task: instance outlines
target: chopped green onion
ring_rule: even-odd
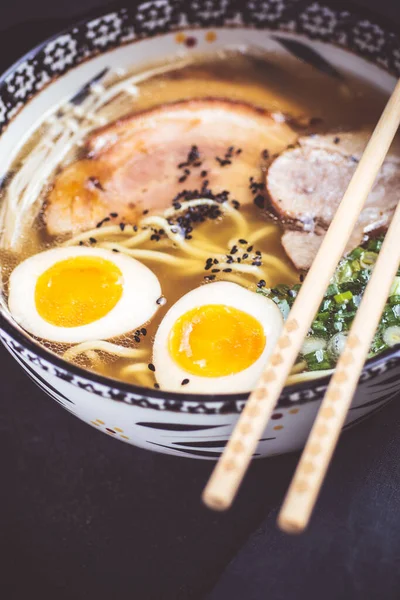
[[[335,302],[338,304],[343,304],[349,301],[353,298],[353,295],[351,291],[345,291],[347,292],[340,293],[335,295],[334,298]]]
[[[343,351],[345,347],[347,339],[347,334],[340,332],[334,335],[329,341],[327,347],[327,351],[330,358],[336,362]]]
[[[328,297],[336,295],[339,291],[339,289],[337,285],[335,284],[330,284],[327,289],[325,296]]]
[[[396,276],[392,284],[389,294],[389,296],[400,295],[400,277],[398,276]]]
[[[360,257],[363,253],[364,251],[361,247],[357,247],[349,253],[348,258],[351,259],[356,259]]]
[[[378,255],[376,252],[364,252],[360,258],[360,264],[363,268],[370,269],[375,265]]]
[[[340,284],[351,279],[353,274],[353,271],[348,261],[344,261],[339,267],[337,271],[337,279],[339,283]]]
[[[329,358],[327,353],[323,348],[314,352],[304,355],[304,359],[306,362],[309,370],[324,370],[332,368],[332,364]]]
[[[316,351],[321,350],[325,348],[327,344],[326,340],[315,336],[307,336],[304,341],[301,350],[301,354],[305,355],[316,352]]]
[[[374,251],[375,252],[379,252],[382,246],[383,240],[381,239],[370,239],[367,245],[368,250]]]
[[[400,326],[391,326],[386,329],[383,333],[383,339],[387,346],[391,347],[395,345],[400,344]]]
[[[277,302],[277,305],[281,312],[284,320],[286,320],[289,314],[290,310],[290,306],[287,300],[284,299]]]

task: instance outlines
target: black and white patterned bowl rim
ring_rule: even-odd
[[[358,9],[349,9],[349,3],[322,1],[284,0],[153,0],[126,7],[119,7],[105,14],[82,21],[71,28],[50,38],[23,57],[0,78],[0,133],[31,98],[53,80],[89,58],[126,43],[186,28],[251,27],[303,34],[309,38],[327,42],[346,48],[380,66],[395,75],[400,77],[400,34],[391,25],[380,18]],[[108,399],[147,408],[197,414],[226,414],[240,412],[247,398],[245,394],[218,395],[180,394],[158,391],[127,384],[94,374],[64,361],[23,334],[9,319],[0,314],[0,330],[3,340],[12,353],[29,363],[75,386]],[[306,403],[320,398],[327,386],[329,378],[325,377],[286,387],[278,403],[281,408]],[[400,367],[400,349],[395,348],[369,360],[361,378],[361,383]]]

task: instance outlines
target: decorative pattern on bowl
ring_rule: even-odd
[[[284,53],[291,52],[333,77],[341,77],[341,67],[361,73],[372,79],[380,78],[380,86],[389,88],[392,80],[387,72],[400,76],[400,40],[398,34],[388,26],[356,12],[339,8],[327,2],[306,2],[295,0],[250,0],[246,3],[235,0],[152,0],[131,8],[124,8],[80,23],[46,41],[14,65],[0,79],[0,155],[7,156],[15,149],[15,136],[22,136],[49,107],[54,100],[79,94],[88,82],[106,67],[145,61],[147,56],[176,54],[213,45],[217,48],[233,41],[251,41],[262,47]],[[126,384],[103,377],[66,363],[25,336],[12,322],[5,309],[0,308],[0,340],[33,380],[64,408],[111,437],[146,448],[175,455],[215,460],[219,456],[246,400],[246,395],[207,396],[169,393]],[[303,445],[327,385],[327,378],[286,387],[255,455],[268,456],[298,449]],[[400,391],[400,350],[393,349],[369,361],[363,373],[346,425],[350,427],[385,404]]]

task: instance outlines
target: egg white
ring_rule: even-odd
[[[170,309],[162,320],[155,337],[153,348],[153,363],[155,367],[155,376],[162,390],[198,393],[236,393],[250,391],[255,385],[261,375],[269,356],[272,352],[277,341],[283,326],[283,320],[280,310],[273,301],[262,295],[246,289],[237,284],[229,282],[217,282],[204,285],[191,291],[178,300]],[[181,368],[170,355],[168,348],[168,341],[169,335],[178,318],[190,310],[209,304],[219,304],[235,308],[251,315],[259,322],[263,329],[266,339],[266,345],[260,357],[249,367],[237,373],[219,377],[205,377],[192,374]],[[183,379],[189,379],[189,383],[182,386]]]
[[[161,287],[157,277],[150,269],[138,261],[126,255],[114,253],[106,249],[81,247],[66,247],[48,250],[32,256],[18,265],[11,274],[9,284],[9,309],[16,322],[28,332],[45,340],[62,343],[77,343],[99,339],[107,339],[120,336],[138,328],[150,320],[159,307],[156,302],[161,295]],[[35,301],[35,290],[38,278],[51,267],[64,260],[82,256],[99,257],[112,263],[121,270],[123,290],[120,300],[104,317],[85,325],[74,327],[57,326],[46,321],[38,313]]]

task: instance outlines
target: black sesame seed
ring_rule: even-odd
[[[340,137],[336,136],[333,141],[335,145],[336,144],[339,144],[340,142]]]
[[[215,157],[215,159],[219,164],[222,167],[232,164],[232,161],[229,159],[222,159],[219,157]]]
[[[154,365],[151,363],[148,364],[148,369],[153,372],[155,372],[155,370],[156,370]]]
[[[192,239],[193,236],[189,235],[188,235],[184,237],[186,238],[185,239],[189,240]]]
[[[223,269],[223,272],[229,273],[232,272],[232,268],[227,268]]]
[[[205,281],[213,281],[215,279],[215,275],[208,275],[210,276],[206,276],[204,277]]]
[[[240,244],[247,244],[247,241],[244,239],[240,239],[238,240]]]
[[[239,148],[236,150],[236,153],[237,155],[241,154],[242,150],[243,149]]]
[[[137,335],[135,335],[134,338],[135,342],[139,343],[140,341],[140,337]]]
[[[148,209],[144,209],[142,214],[145,215],[149,213],[149,210]]]
[[[154,386],[155,389],[160,389],[160,385],[157,383],[155,383]]]
[[[220,269],[214,268],[216,269],[212,269],[211,272],[212,273],[219,273],[220,271]]]
[[[97,239],[92,237],[91,238],[90,236],[89,241],[91,244],[95,244],[97,243]]]
[[[211,269],[212,265],[213,264],[207,263],[204,268],[206,270],[207,270]]]
[[[79,243],[79,246],[83,246],[84,244],[83,240],[82,242],[81,240]]]
[[[206,177],[208,172],[206,170],[202,170],[200,174],[200,175],[202,178]]]
[[[249,246],[247,249],[247,252],[250,252],[248,253],[252,252],[253,248],[253,246]]]
[[[304,278],[305,278],[303,274],[300,274],[299,278],[300,282],[304,282]]]
[[[147,335],[147,331],[146,328],[141,328],[141,330],[140,330],[143,336],[146,336]]]
[[[257,250],[256,252],[255,250],[255,254],[258,256],[261,256],[261,251]]]
[[[217,260],[216,258],[213,260],[213,264],[219,264],[218,258]]]
[[[248,258],[249,254],[248,256],[248,253],[244,253],[242,257],[244,260]]]
[[[120,230],[123,232],[125,230],[126,224],[124,223],[120,223],[119,226]]]
[[[115,218],[119,217],[118,216],[118,213],[114,212],[112,213],[110,213],[110,217]]]
[[[133,228],[134,232],[137,232],[138,230],[138,229],[137,225],[134,225]]]
[[[115,253],[120,253],[120,251],[118,249],[114,248],[111,250]]]
[[[262,158],[266,160],[269,158],[269,151],[266,149],[265,148],[262,152]]]
[[[231,250],[230,253],[232,255],[237,253],[238,251],[238,250],[237,246],[234,245]]]
[[[186,378],[182,380],[181,385],[183,386],[188,384],[189,383],[189,379]]]
[[[262,279],[257,283],[257,287],[261,289],[262,288],[266,286],[266,281]]]

